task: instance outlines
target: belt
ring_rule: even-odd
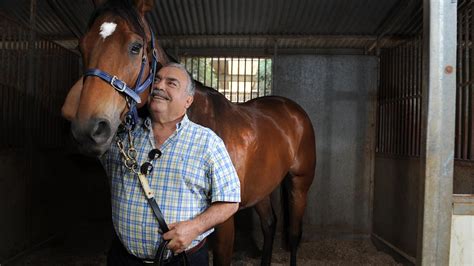
[[[203,240],[193,247],[185,251],[185,253],[189,256],[195,253],[201,249],[204,245],[206,243],[206,239],[208,238],[204,238]],[[146,259],[148,260],[143,260],[141,261],[145,264],[152,264],[156,262],[154,260],[150,260]]]

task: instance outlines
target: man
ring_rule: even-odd
[[[136,174],[124,166],[118,146],[114,144],[101,160],[111,181],[112,215],[115,230],[120,240],[113,244],[108,256],[108,265],[140,265],[154,260],[159,245],[164,239],[169,240],[168,249],[176,254],[186,250],[191,265],[208,265],[206,237],[213,231],[214,226],[225,221],[237,211],[240,200],[240,184],[235,170],[222,140],[211,130],[191,122],[186,115],[186,111],[193,102],[194,82],[184,67],[180,64],[172,63],[160,68],[148,100],[150,116],[132,132],[134,145],[138,151],[137,161],[139,166],[148,161],[153,165],[153,170],[146,177],[171,231],[161,235],[159,231],[159,225],[146,199]],[[159,149],[162,155],[155,160],[148,159],[148,152],[154,149]]]

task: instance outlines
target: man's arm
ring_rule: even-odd
[[[170,240],[168,247],[171,250],[175,253],[179,253],[185,250],[191,243],[195,239],[201,234],[230,218],[238,209],[240,203],[228,202],[214,202],[211,206],[198,216],[191,220],[169,224],[169,231],[162,236],[166,240]]]

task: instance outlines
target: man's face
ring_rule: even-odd
[[[158,117],[164,119],[176,119],[182,116],[186,113],[187,108],[191,105],[193,98],[187,91],[188,82],[187,75],[183,70],[175,67],[163,67],[158,73],[154,83],[152,91],[149,97],[149,106],[152,116]]]

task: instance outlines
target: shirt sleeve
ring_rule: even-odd
[[[211,181],[211,202],[241,202],[240,191],[240,181],[234,166],[223,142],[217,135],[215,141],[211,141],[209,161],[209,177]]]

